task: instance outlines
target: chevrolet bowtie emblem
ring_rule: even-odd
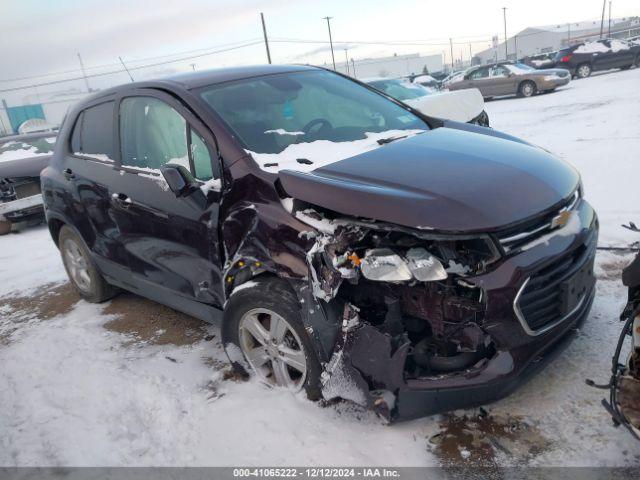
[[[566,210],[561,212],[551,220],[551,225],[550,225],[552,229],[559,227],[564,227],[568,222],[571,217],[572,213],[571,211]]]

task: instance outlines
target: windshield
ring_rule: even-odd
[[[333,73],[321,70],[254,77],[204,88],[200,92],[203,99],[226,123],[244,144],[245,149],[255,153],[278,154],[291,145],[318,141],[341,142],[351,142],[369,137],[374,133],[402,130],[429,130],[426,122],[388,99],[354,82]]]
[[[420,98],[429,95],[430,91],[418,84],[413,84],[405,81],[394,79],[388,80],[379,80],[368,82],[368,84],[388,95],[398,100],[402,101]]]

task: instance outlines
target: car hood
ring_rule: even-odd
[[[419,98],[406,100],[403,102],[429,116],[439,118],[444,118],[462,122],[466,122],[470,121],[479,115],[484,109],[484,100],[482,95],[479,90],[474,88],[445,92],[436,93]]]
[[[308,172],[281,170],[279,176],[284,190],[294,198],[344,214],[393,223],[409,227],[447,232],[489,232],[520,221],[546,210],[572,194],[579,182],[579,174],[570,166],[544,150],[491,130],[477,127],[473,130],[442,127],[336,162]]]

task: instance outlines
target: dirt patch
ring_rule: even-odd
[[[63,284],[48,284],[29,296],[16,296],[0,298],[0,317],[2,321],[0,335],[0,344],[9,345],[11,336],[22,324],[33,319],[46,320],[70,312],[75,304],[81,299],[69,283]]]
[[[471,469],[478,467],[495,467],[506,464],[526,465],[529,461],[550,448],[551,442],[543,436],[533,424],[518,416],[494,416],[481,409],[478,415],[472,417],[466,416],[446,415],[440,425],[441,432],[431,437],[429,448],[440,460],[443,467]]]
[[[142,342],[157,345],[173,344],[179,346],[189,345],[204,339],[214,340],[215,335],[209,335],[206,323],[176,311],[170,308],[130,293],[122,293],[113,299],[103,312],[108,315],[114,315],[118,317],[109,321],[103,326],[109,330],[127,335],[130,339],[124,344],[130,344]]]

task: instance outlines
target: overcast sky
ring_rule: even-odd
[[[402,1],[358,0],[250,0],[238,1],[216,0],[157,0],[149,1],[97,0],[2,0],[0,56],[3,65],[0,71],[0,89],[80,75],[77,53],[81,54],[89,74],[117,69],[118,55],[131,67],[134,78],[156,76],[192,68],[201,69],[240,64],[264,63],[267,57],[262,43],[225,52],[135,71],[136,66],[167,61],[178,56],[196,55],[261,40],[260,11],[265,14],[269,36],[275,39],[327,41],[327,26],[322,17],[330,15],[337,61],[344,59],[344,47],[349,47],[349,56],[355,59],[397,53],[448,53],[448,37],[460,43],[455,49],[468,52],[468,42],[472,40],[474,52],[487,48],[492,35],[503,35],[502,7],[507,6],[507,33],[512,34],[529,26],[566,23],[599,18],[603,0],[406,0]],[[331,63],[331,55],[327,45],[316,43],[284,43],[275,41],[270,45],[273,63]],[[640,14],[640,0],[613,0],[613,18]],[[126,73],[89,80],[96,87],[127,81]],[[423,46],[355,45],[353,41],[382,42],[413,41]],[[75,82],[51,87],[40,87],[41,91],[82,86]],[[30,79],[19,78],[63,72],[59,75]],[[5,98],[29,93],[24,91],[14,94],[0,93]]]

